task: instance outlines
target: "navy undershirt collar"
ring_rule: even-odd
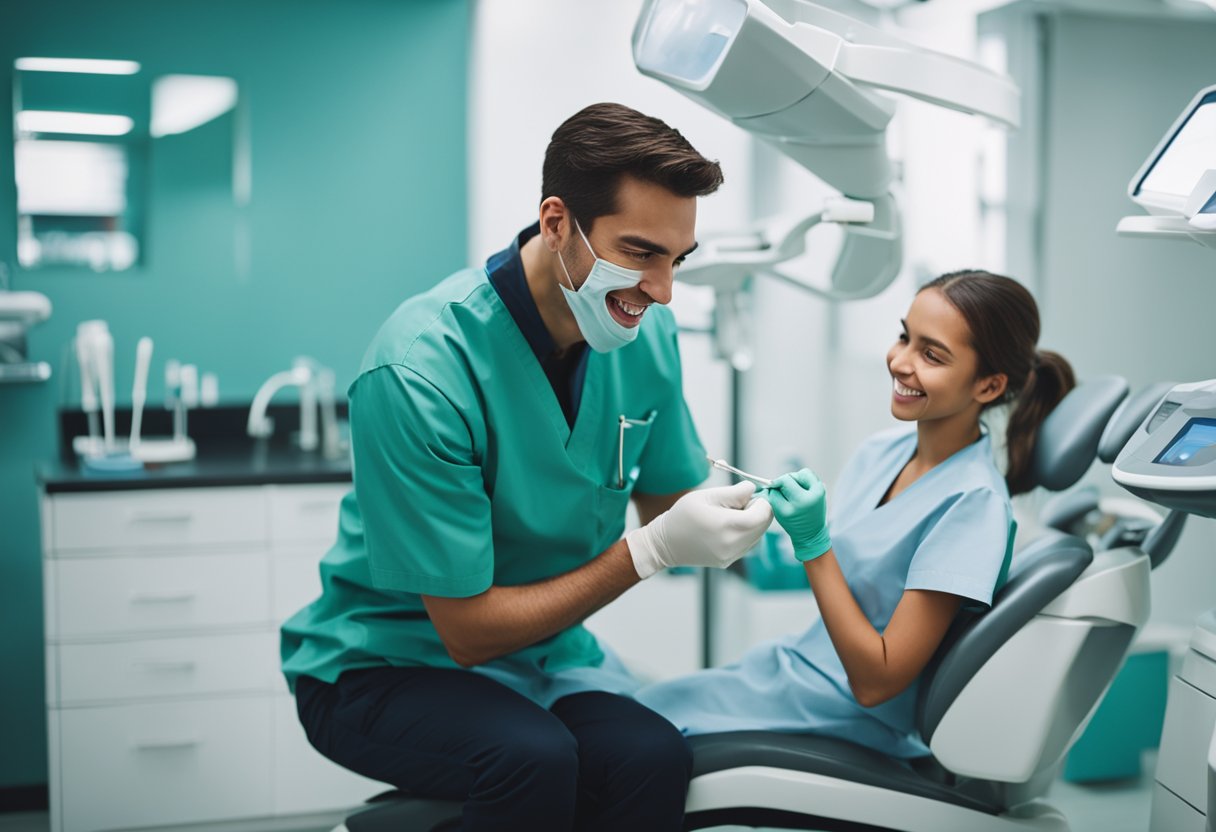
[[[567,349],[564,355],[557,355],[557,346],[544,324],[526,280],[520,253],[524,244],[539,233],[539,223],[534,223],[519,234],[507,248],[493,255],[487,260],[486,269],[490,281],[533,351],[552,387],[568,423],[573,428],[585,378],[589,351],[585,342],[580,342]]]

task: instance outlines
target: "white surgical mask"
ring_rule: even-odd
[[[606,297],[609,292],[635,286],[641,281],[644,272],[628,269],[598,258],[575,220],[575,227],[595,259],[594,263],[585,281],[577,290],[573,289],[573,282],[559,250],[557,255],[571,287],[559,284],[580,331],[589,346],[597,352],[603,353],[611,351],[631,343],[637,337],[639,326],[628,327],[615,320],[607,307]]]

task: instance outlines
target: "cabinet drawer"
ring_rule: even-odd
[[[307,541],[319,544],[319,555],[333,543],[337,536],[340,502],[351,489],[350,484],[320,484],[318,485],[278,486],[268,489],[270,508],[270,534],[274,543]]]
[[[273,697],[263,696],[237,699],[60,710],[51,714],[61,725],[62,832],[80,832],[265,816],[272,814],[271,769]]]
[[[48,620],[48,638],[56,639],[156,631],[270,623],[269,559],[262,553],[240,554],[55,560],[44,562],[54,601]]]
[[[87,644],[63,644],[51,648],[51,660],[57,664],[60,704],[166,696],[196,695],[229,692],[271,692],[279,689],[278,656],[278,632],[267,632],[198,637],[148,639],[135,641]]]
[[[295,699],[278,695],[275,706],[274,799],[275,813],[279,815],[301,814],[355,808],[371,797],[388,789],[385,784],[362,777],[326,759],[310,745],[296,714]]]
[[[54,553],[82,554],[92,551],[195,547],[229,544],[264,544],[268,538],[264,488],[191,489],[56,495],[51,498],[52,543],[47,548]]]
[[[321,585],[319,567],[320,556],[304,557],[275,556],[273,562],[272,612],[275,622],[281,623],[287,620],[302,608],[316,600],[321,595]]]

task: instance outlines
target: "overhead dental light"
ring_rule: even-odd
[[[1125,236],[1192,241],[1216,249],[1216,84],[1199,91],[1168,130],[1130,182],[1128,188],[1128,196],[1150,215],[1125,217],[1117,224],[1117,234]]]
[[[965,113],[982,115],[1011,128],[1019,125],[1019,90],[1010,79],[970,62],[921,48],[842,14],[802,0],[646,0],[632,35],[636,67],[731,121],[807,169],[843,195],[821,209],[779,219],[727,240],[708,240],[680,271],[681,280],[715,286],[722,307],[736,306],[722,296],[737,292],[751,275],[771,274],[827,299],[844,300],[871,297],[886,288],[899,272],[902,258],[900,215],[890,188],[895,175],[886,147],[886,129],[895,111],[895,100],[882,92],[897,92]],[[839,223],[845,238],[826,289],[782,271],[781,264],[805,253],[805,235],[820,222]]]

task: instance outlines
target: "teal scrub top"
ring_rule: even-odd
[[[881,503],[892,482],[917,450],[917,433],[901,427],[869,438],[847,464],[829,498],[833,547],[846,581],[863,612],[879,632],[884,631],[905,590],[920,589],[951,593],[986,606],[1007,575],[1015,526],[1007,487],[992,458],[992,447],[987,435],[931,469],[890,501]],[[893,756],[908,758],[929,753],[915,728],[916,682],[892,699],[873,708],[863,708],[853,696],[846,672],[821,618],[803,632],[752,647],[738,663],[641,688],[636,698],[690,734],[745,730],[765,730],[826,735],[865,745]]]
[[[354,487],[341,504],[338,540],[321,561],[322,595],[282,626],[281,661],[290,688],[301,674],[332,683],[347,669],[387,666],[455,667],[425,611],[421,596],[470,597],[492,587],[533,583],[575,569],[601,553],[622,535],[631,492],[669,495],[703,482],[709,470],[683,395],[676,325],[669,309],[654,304],[646,313],[636,341],[611,353],[590,353],[575,422],[571,427],[534,353],[482,268],[461,271],[399,307],[377,334],[349,391]],[[475,669],[546,705],[573,691],[597,689],[627,692],[637,684],[581,624]]]

